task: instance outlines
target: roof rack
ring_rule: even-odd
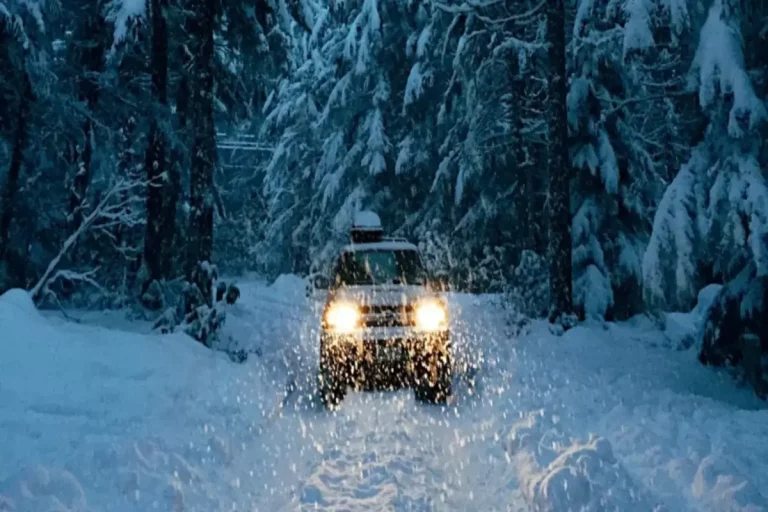
[[[392,242],[405,243],[409,243],[409,240],[403,237],[382,237],[381,241]]]

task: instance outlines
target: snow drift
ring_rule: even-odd
[[[749,389],[737,386],[730,375],[700,366],[689,340],[700,324],[700,311],[666,316],[661,323],[642,316],[623,323],[580,325],[561,336],[552,336],[546,323],[534,321],[513,337],[493,297],[450,295],[453,331],[465,357],[475,363],[474,387],[459,382],[455,401],[447,408],[415,403],[411,392],[350,394],[337,412],[329,413],[312,402],[316,319],[303,294],[303,280],[288,275],[272,285],[240,282],[241,300],[229,309],[225,333],[250,353],[247,361],[236,365],[224,353],[208,350],[184,335],[162,336],[125,331],[131,326],[109,314],[89,326],[38,313],[24,291],[13,290],[0,299],[0,510],[31,512],[273,510],[312,510],[318,507],[353,509],[484,510],[758,511],[768,509],[768,443],[764,440],[768,411]],[[107,330],[105,318],[124,331]]]
[[[13,289],[0,297],[0,440],[0,509],[22,512],[48,511],[161,510],[228,510],[233,500],[217,489],[231,484],[218,470],[232,461],[244,442],[257,436],[257,425],[269,415],[282,390],[265,381],[265,376],[254,364],[233,365],[224,354],[210,351],[184,335],[155,336],[113,331],[108,329],[46,320],[36,310],[27,292]]]

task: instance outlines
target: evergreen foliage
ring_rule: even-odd
[[[738,312],[739,334],[765,336],[752,319],[768,315],[764,293],[740,286],[746,274],[759,283],[768,275],[768,51],[768,3],[730,0],[580,0],[562,3],[531,0],[406,0],[401,2],[317,0],[0,0],[0,209],[0,289],[40,287],[39,300],[98,307],[143,304],[190,327],[203,338],[220,322],[212,274],[213,264],[229,275],[323,272],[347,238],[354,213],[367,208],[379,213],[388,232],[413,239],[436,276],[463,291],[506,293],[516,310],[535,316],[551,312],[599,321],[625,318],[644,311],[689,309],[706,284],[725,285],[711,312],[713,326]],[[711,332],[702,335],[703,360],[718,363],[721,340]],[[110,204],[122,205],[117,216],[92,222],[107,195],[127,182]],[[183,291],[193,303],[179,309]]]

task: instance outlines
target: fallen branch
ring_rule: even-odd
[[[92,277],[96,274],[100,267],[96,268],[86,272],[78,272],[70,270],[58,270],[52,277],[48,279],[44,286],[43,293],[47,294],[51,292],[49,288],[51,284],[61,278],[70,281],[76,282],[78,281],[87,283],[101,291],[105,289]]]
[[[129,207],[137,198],[129,193],[136,189],[146,186],[146,182],[140,181],[127,181],[121,180],[116,183],[103,197],[90,214],[85,217],[78,228],[65,241],[56,257],[49,264],[43,275],[34,287],[29,292],[32,298],[36,303],[40,298],[42,293],[50,282],[61,277],[73,278],[93,284],[95,282],[91,277],[95,271],[80,273],[68,271],[59,271],[54,275],[55,269],[83,235],[91,230],[103,229],[119,224],[130,226],[138,225],[143,222],[138,213]]]

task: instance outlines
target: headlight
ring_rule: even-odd
[[[417,307],[415,317],[417,329],[424,331],[435,331],[445,327],[447,324],[447,311],[443,305],[436,301],[429,301],[421,304]]]
[[[340,333],[348,333],[352,332],[358,327],[360,319],[360,314],[358,309],[355,305],[346,303],[338,303],[330,306],[326,314],[325,320],[329,327],[334,331]]]

